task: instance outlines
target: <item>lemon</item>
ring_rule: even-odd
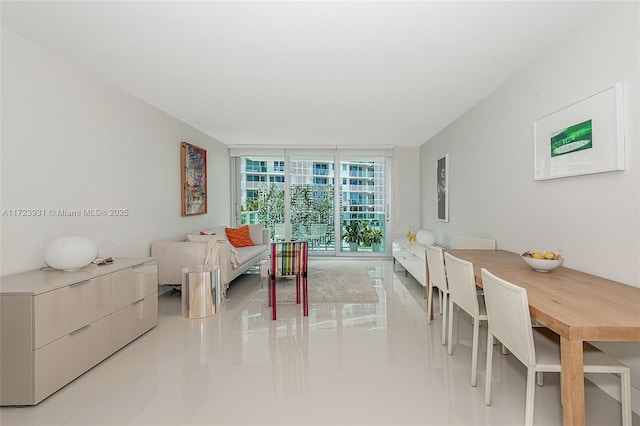
[[[550,260],[554,260],[556,256],[554,252],[545,252],[544,257],[545,259]]]
[[[534,252],[536,253],[533,253],[532,257],[536,259],[543,259],[543,255],[539,252]]]

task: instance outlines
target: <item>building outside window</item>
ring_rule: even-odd
[[[292,157],[287,160],[273,158],[239,157],[240,166],[239,199],[241,203],[241,223],[252,223],[248,221],[261,221],[259,212],[261,200],[269,198],[268,207],[264,207],[261,217],[265,217],[264,209],[269,210],[268,219],[264,225],[272,230],[272,236],[277,226],[281,229],[288,216],[290,236],[304,238],[314,223],[326,222],[329,237],[321,241],[320,249],[325,250],[349,251],[341,236],[352,222],[364,222],[369,227],[380,229],[384,232],[386,190],[385,159],[369,160],[354,158],[344,159],[334,166],[332,159],[323,160],[301,157]],[[313,206],[308,212],[300,211],[301,206],[299,197],[305,197],[307,205]],[[285,190],[289,191],[290,203],[290,212],[284,212]],[[333,190],[340,191],[339,206],[333,206]],[[317,206],[330,206],[330,216],[319,215],[318,210],[325,211],[326,207]],[[336,167],[339,171],[338,180],[341,184],[334,188],[335,172]],[[289,175],[285,176],[285,161],[289,161],[288,167]],[[336,228],[334,217],[339,217],[339,223]],[[334,235],[339,229],[340,235]],[[301,225],[300,220],[307,221]]]

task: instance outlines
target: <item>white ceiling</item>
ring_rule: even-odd
[[[2,1],[2,25],[92,71],[103,79],[227,144],[419,146],[525,67],[595,12],[602,3],[577,1],[489,2],[322,1],[253,2],[243,1],[154,1],[132,2]]]

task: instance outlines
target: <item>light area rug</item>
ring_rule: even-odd
[[[309,303],[335,302],[348,303],[376,303],[380,300],[373,285],[375,281],[369,275],[367,266],[361,263],[349,261],[338,261],[310,260],[308,267],[308,277]],[[287,279],[278,278],[276,285],[276,294],[278,303],[295,303],[296,294],[295,285],[295,277]],[[251,304],[268,305],[268,281],[265,281],[264,288],[258,290],[250,300]]]

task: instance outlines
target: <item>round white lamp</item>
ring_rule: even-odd
[[[64,236],[55,239],[48,244],[45,249],[43,255],[43,259],[47,265],[53,268],[68,271],[75,271],[91,263],[95,258],[98,252],[96,244],[88,238],[80,236]]]
[[[416,240],[419,244],[424,245],[432,245],[435,243],[436,239],[435,233],[431,230],[425,229],[420,229],[416,234]]]

